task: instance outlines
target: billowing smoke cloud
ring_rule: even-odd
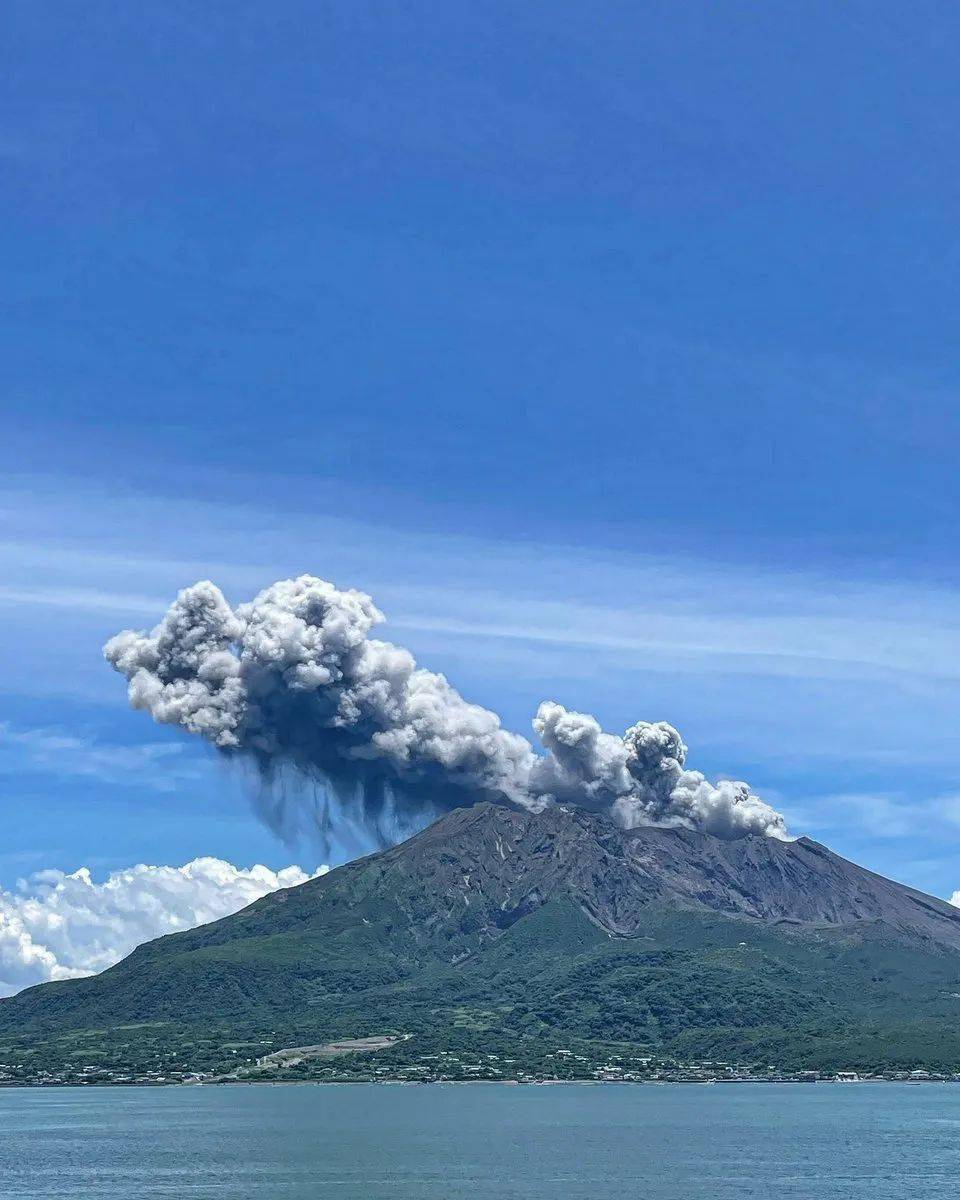
[[[701,773],[684,769],[687,749],[676,729],[665,722],[637,722],[622,737],[603,732],[593,716],[569,711],[553,701],[541,703],[533,724],[547,752],[534,766],[530,778],[534,793],[566,803],[608,810],[627,829],[644,824],[683,824],[726,839],[755,834],[784,835],[784,818],[740,782],[722,781],[713,785]]]
[[[152,633],[124,631],[105,646],[107,660],[128,679],[130,702],[163,723],[177,725],[208,740],[224,754],[254,763],[266,789],[280,785],[288,772],[320,782],[334,814],[358,818],[388,842],[398,829],[413,828],[446,809],[487,799],[538,810],[553,802],[607,812],[627,827],[652,823],[684,825],[727,838],[756,834],[783,835],[784,819],[740,782],[713,783],[685,767],[686,749],[677,730],[668,724],[639,722],[621,736],[604,732],[594,718],[549,701],[541,704],[533,723],[545,753],[537,753],[526,738],[503,729],[497,714],[466,701],[442,675],[418,667],[408,651],[369,635],[384,618],[368,595],[354,590],[343,591],[316,577],[303,576],[277,583],[234,611],[214,584],[205,581],[183,590]],[[282,804],[264,805],[280,825]]]
[[[0,996],[9,995],[35,983],[85,976],[108,968],[146,940],[216,920],[239,910],[269,892],[306,882],[311,877],[295,865],[275,872],[261,865],[245,870],[215,858],[200,858],[180,867],[138,865],[111,873],[103,883],[95,883],[86,867],[70,874],[53,870],[36,872],[12,891],[0,890]]]

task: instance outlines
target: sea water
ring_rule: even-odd
[[[196,1200],[380,1200],[596,1200],[607,1197],[653,1200],[725,1200],[744,1197],[954,1199],[960,1192],[960,1085],[859,1084],[575,1085],[279,1085],[88,1089],[0,1089],[0,1196],[22,1199],[175,1197]]]

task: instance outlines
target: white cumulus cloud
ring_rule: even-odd
[[[323,866],[310,876],[297,865],[274,871],[260,864],[244,870],[218,858],[202,857],[179,867],[138,865],[111,872],[103,882],[96,882],[86,867],[71,873],[55,870],[40,871],[19,882],[15,890],[0,890],[0,996],[9,995],[36,983],[80,977],[107,969],[144,941],[219,919],[278,889],[298,885],[328,870]]]

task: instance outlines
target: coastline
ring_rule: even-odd
[[[191,1082],[175,1081],[152,1081],[33,1083],[0,1081],[0,1089],[47,1091],[53,1090],[210,1088],[239,1087],[369,1087],[392,1086],[415,1087],[476,1087],[480,1086],[541,1087],[703,1087],[717,1085],[733,1086],[786,1085],[802,1087],[822,1086],[906,1085],[910,1086],[959,1085],[960,1078],[904,1078],[864,1077],[853,1081],[826,1077],[809,1080],[775,1077],[771,1078],[642,1080],[551,1079],[533,1080],[498,1079],[460,1079],[416,1080],[397,1078],[343,1080],[299,1079],[270,1080],[264,1079],[227,1079]]]

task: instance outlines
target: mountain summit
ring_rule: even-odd
[[[495,938],[515,921],[561,895],[565,896],[605,932],[620,937],[642,936],[651,906],[667,906],[679,911],[716,913],[770,925],[787,924],[863,936],[869,933],[960,950],[960,909],[862,869],[807,838],[791,841],[759,836],[727,841],[684,828],[640,827],[626,832],[605,818],[577,809],[549,808],[536,815],[489,804],[454,812],[400,846],[355,865],[363,873],[375,863],[385,882],[415,877],[419,911],[426,900],[432,908],[426,926],[412,918],[407,930],[415,942],[435,942],[438,930],[469,925],[479,942]],[[271,896],[258,903],[268,909]]]
[[[99,977],[38,986],[0,1003],[0,1038],[39,1038],[45,1046],[65,1045],[81,1031],[97,1030],[114,1047],[131,1044],[131,1027],[166,1031],[179,1047],[257,1039],[292,1045],[395,1031],[413,1036],[419,1046],[554,1043],[557,1038],[652,1047],[659,1054],[744,1056],[799,1065],[960,1063],[960,1040],[951,1032],[960,1003],[960,910],[855,866],[813,841],[752,837],[726,841],[682,828],[641,827],[627,832],[600,815],[554,807],[537,814],[485,803],[454,811],[406,842],[270,896],[214,924],[148,943]]]

